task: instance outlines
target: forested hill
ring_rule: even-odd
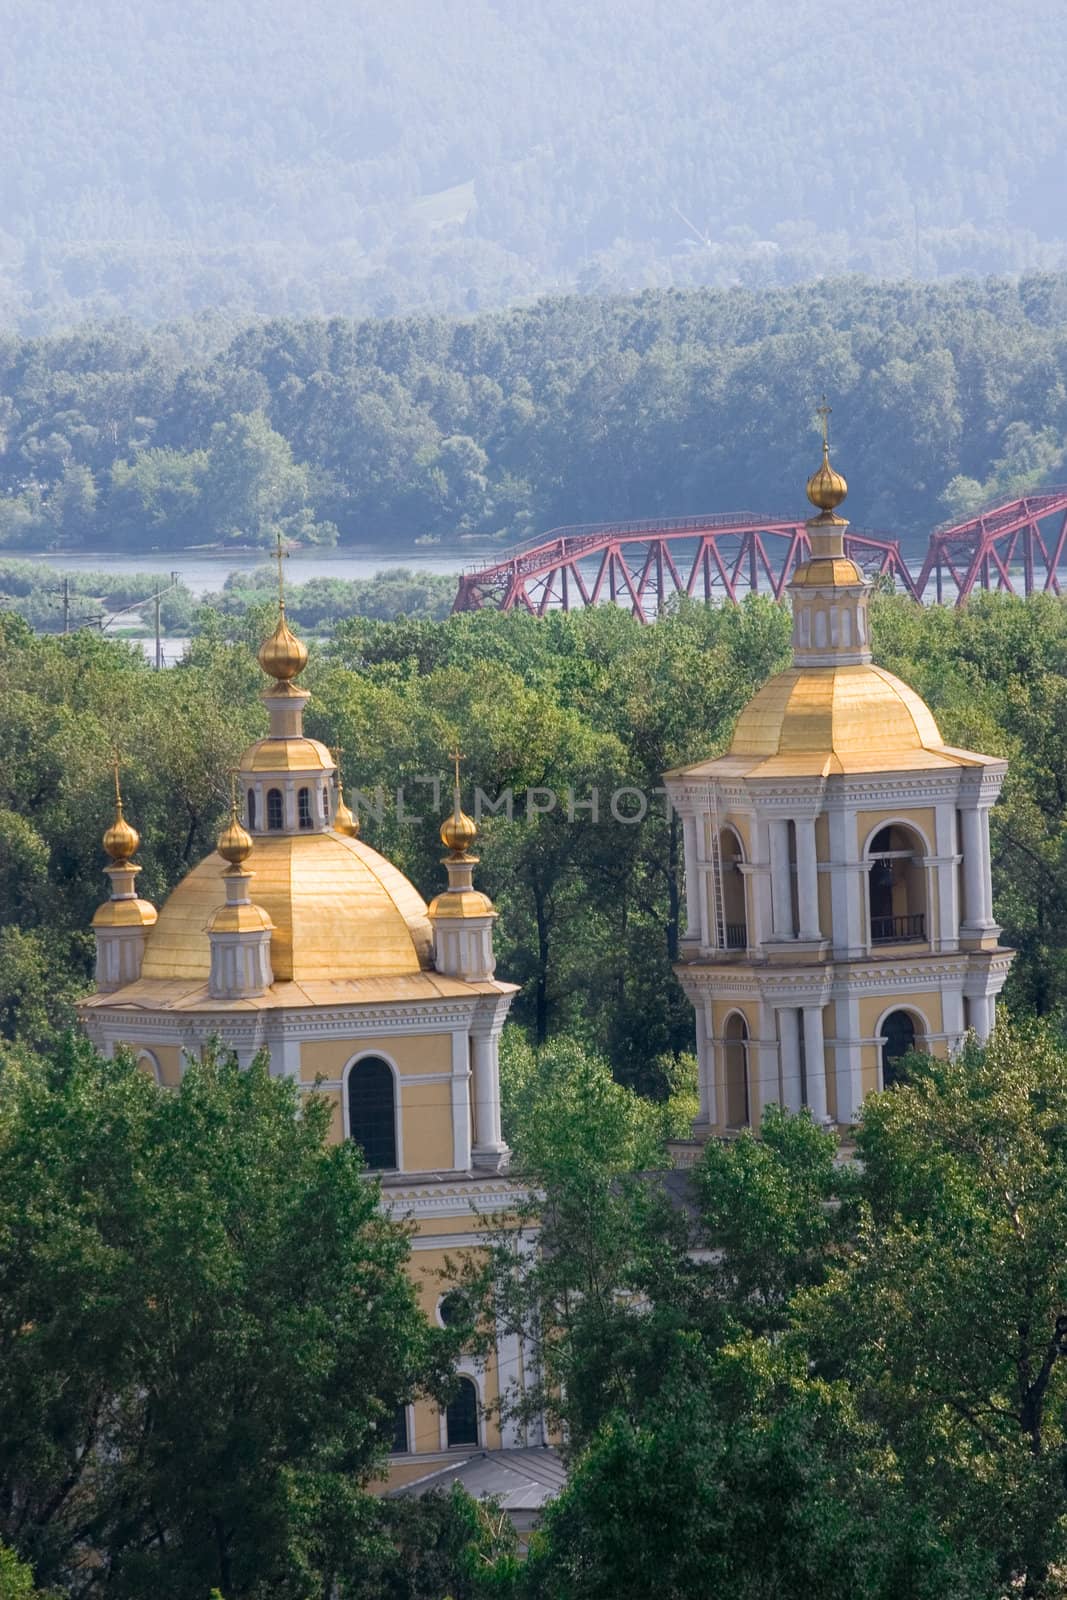
[[[854,270],[889,276],[1038,269],[1067,263],[1067,223],[1061,153],[1067,139],[1067,37],[1060,0],[898,0],[879,6],[840,0],[522,0],[185,0],[1,1],[0,321],[36,332],[91,316],[175,317],[215,306],[246,313],[388,314],[424,308],[466,313],[560,287],[626,291],[667,284],[771,284]]]
[[[171,548],[210,542],[267,543],[278,529],[291,539],[385,546],[428,535],[498,534],[510,540],[563,523],[716,510],[799,511],[815,448],[813,409],[823,389],[831,397],[836,455],[851,481],[848,511],[855,525],[917,535],[991,497],[1067,478],[1067,274],[1006,282],[884,285],[852,280],[757,294],[741,291],[650,292],[630,299],[569,298],[469,320],[274,321],[233,330],[208,322],[148,333],[128,324],[46,339],[0,338],[0,545],[13,549],[75,543],[94,549]]]

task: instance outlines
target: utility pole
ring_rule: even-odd
[[[69,578],[64,576],[63,583],[63,634],[67,635],[69,631],[69,616],[70,608],[69,585]]]
[[[161,637],[161,596],[162,592],[157,585],[157,590],[154,597],[155,635],[155,669],[160,671],[163,667],[163,661]]]

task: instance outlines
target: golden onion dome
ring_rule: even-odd
[[[139,833],[124,817],[122,800],[118,799],[116,803],[116,812],[114,820],[103,836],[103,847],[110,858],[114,861],[127,861],[137,852],[140,841]]]
[[[335,831],[347,837],[358,837],[360,830],[360,825],[358,820],[345,802],[342,793],[334,814],[333,825]]]
[[[477,837],[477,827],[473,819],[463,812],[457,804],[452,813],[441,825],[440,836],[442,842],[454,856],[464,856]]]
[[[253,851],[253,840],[251,836],[241,824],[234,808],[227,823],[218,837],[216,848],[220,856],[235,866],[241,864]]]
[[[261,646],[258,653],[258,660],[264,672],[276,681],[287,682],[297,677],[304,669],[308,660],[307,646],[288,628],[282,601],[277,626],[269,637]]]
[[[830,465],[828,443],[824,441],[823,448],[823,459],[817,471],[810,476],[807,482],[806,491],[808,499],[821,513],[832,513],[847,497],[847,480]]]

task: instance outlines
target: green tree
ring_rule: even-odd
[[[161,1091],[126,1055],[105,1063],[71,1036],[48,1061],[9,1054],[0,1082],[0,1530],[44,1582],[70,1585],[83,1594],[200,1596],[216,1585],[226,1596],[323,1594],[342,1571],[357,1572],[374,1517],[364,1486],[385,1457],[395,1407],[447,1370],[451,1335],[431,1331],[418,1311],[407,1271],[408,1231],[387,1219],[350,1143],[326,1148],[329,1107],[270,1074],[263,1059],[244,1071],[220,1056],[189,1064],[178,1091]]]

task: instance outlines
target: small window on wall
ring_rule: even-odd
[[[303,786],[298,792],[298,824],[301,829],[308,829],[312,827],[312,819],[310,789]]]
[[[256,827],[256,798],[254,790],[248,789],[246,796],[246,812],[248,825],[253,831]]]
[[[397,1151],[393,1072],[388,1063],[379,1057],[367,1057],[356,1063],[348,1073],[347,1092],[349,1135],[362,1149],[366,1166],[372,1170],[395,1170],[397,1166]]]
[[[267,792],[267,829],[278,831],[284,827],[283,809],[283,798],[280,789],[272,788]]]
[[[479,1441],[478,1432],[478,1399],[476,1387],[471,1378],[459,1377],[456,1395],[446,1409],[447,1443],[449,1447],[477,1445]]]
[[[407,1405],[401,1404],[396,1407],[393,1420],[393,1429],[390,1447],[390,1453],[395,1454],[408,1452],[410,1448],[408,1429]]]
[[[322,815],[324,819],[329,819],[329,794],[328,787],[324,785],[321,790],[321,799]]]

